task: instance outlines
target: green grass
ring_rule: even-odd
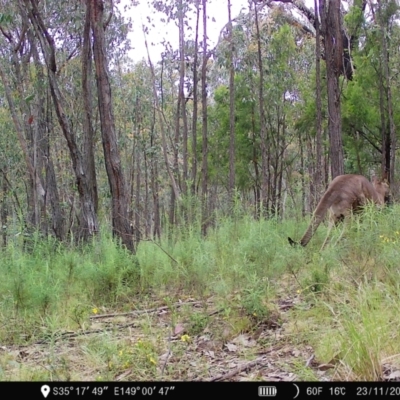
[[[77,248],[35,238],[26,252],[18,238],[1,251],[0,274],[0,343],[14,349],[21,345],[34,346],[44,342],[49,355],[43,364],[23,362],[16,357],[0,353],[0,379],[55,380],[82,379],[82,369],[87,371],[85,377],[92,380],[131,379],[190,378],[188,365],[197,364],[187,353],[202,357],[194,339],[210,334],[220,350],[241,333],[252,335],[271,326],[271,320],[282,327],[282,340],[290,346],[310,346],[318,362],[334,364],[331,375],[334,379],[378,380],[382,378],[382,363],[387,360],[398,367],[400,350],[398,313],[400,304],[400,207],[394,206],[380,212],[368,207],[361,218],[353,217],[339,240],[342,228],[334,229],[328,247],[320,251],[327,227],[322,224],[306,248],[291,248],[286,237],[300,238],[307,226],[308,219],[291,220],[280,222],[274,219],[257,221],[242,215],[236,219],[219,219],[215,227],[203,238],[194,225],[176,227],[169,238],[163,237],[160,242],[142,241],[134,257],[122,248],[103,232],[89,244]],[[120,313],[168,305],[171,311],[155,320],[152,313],[139,314],[128,335],[122,335],[120,328],[90,318],[97,314]],[[97,329],[104,333],[75,338],[73,356],[62,355],[58,343],[63,334]],[[286,369],[295,373],[301,379],[318,379],[318,374],[297,357],[292,363],[286,363]],[[284,313],[278,308],[281,300],[298,298],[293,308]],[[266,335],[256,344],[262,348],[276,344],[277,338]],[[174,302],[194,300],[201,302],[195,310],[192,306],[176,307]],[[131,320],[121,315],[118,320],[122,326]],[[180,367],[174,360],[183,359]],[[201,369],[205,375],[207,368],[204,364]],[[254,351],[248,347],[248,358]]]

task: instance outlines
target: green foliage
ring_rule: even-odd
[[[93,305],[99,306],[118,302],[135,292],[138,279],[138,269],[135,258],[120,248],[110,239],[104,236],[93,246],[89,245],[81,250],[71,249],[62,245],[56,245],[52,240],[36,242],[29,253],[22,252],[17,245],[10,245],[3,251],[2,256],[6,261],[1,266],[2,274],[8,278],[1,281],[0,288],[2,295],[0,300],[7,311],[2,317],[6,319],[4,324],[6,330],[13,331],[19,324],[13,327],[11,315],[15,316],[17,320],[29,324],[34,321],[39,322],[39,318],[51,318],[55,315],[68,317],[62,321],[58,319],[59,326],[66,328],[75,322],[82,326]],[[36,335],[36,330],[34,325],[27,329],[27,336]],[[64,313],[67,308],[69,317]],[[15,336],[12,340],[18,340]]]
[[[235,169],[237,177],[236,186],[240,189],[247,189],[254,185],[254,179],[252,175],[252,163],[259,153],[258,146],[259,119],[255,99],[246,79],[243,75],[238,74],[235,78],[235,140],[236,144]],[[214,97],[215,105],[210,111],[210,121],[215,128],[214,133],[210,138],[210,178],[218,182],[228,174],[229,162],[229,89],[225,86],[221,86],[216,89]]]
[[[268,281],[264,279],[260,279],[255,273],[249,277],[249,282],[248,286],[244,289],[241,297],[240,302],[245,312],[250,316],[258,320],[264,320],[268,318],[270,311],[269,311],[267,302],[268,298]]]
[[[210,321],[210,317],[206,314],[200,313],[191,313],[189,317],[189,335],[195,336],[201,334],[207,326],[208,322]]]

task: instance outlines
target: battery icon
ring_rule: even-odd
[[[259,386],[258,389],[258,396],[261,397],[272,397],[276,396],[277,392],[277,388],[274,386]]]

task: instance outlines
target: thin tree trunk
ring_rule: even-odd
[[[140,157],[140,149],[138,143],[135,151],[136,153],[136,182],[135,205],[135,213],[134,217],[135,225],[135,241],[137,245],[141,239],[140,224],[141,207],[140,194],[141,180]]]
[[[198,65],[198,46],[199,24],[200,8],[199,6],[200,0],[195,0],[196,12],[196,21],[194,51],[193,74],[193,104],[192,127],[192,169],[191,178],[192,182],[191,189],[193,195],[195,195],[197,191],[197,187],[196,183],[197,177],[197,126],[198,104],[198,73],[197,69]]]
[[[209,216],[208,201],[208,153],[207,122],[207,63],[208,59],[207,48],[207,23],[206,0],[202,0],[203,14],[203,50],[202,73],[201,79],[202,85],[202,161],[202,193],[201,197],[202,203],[202,217],[201,230],[203,235],[206,235],[209,222],[208,220]]]
[[[92,73],[92,58],[90,34],[90,7],[86,7],[85,22],[84,26],[82,52],[81,58],[82,70],[82,88],[83,104],[84,108],[83,113],[84,152],[85,169],[88,177],[91,194],[93,199],[95,212],[98,213],[98,201],[97,180],[95,167],[94,146],[94,132],[92,120],[93,107],[92,106],[92,93],[91,89]]]
[[[258,95],[259,99],[260,119],[260,128],[261,150],[261,182],[260,205],[260,213],[263,217],[268,214],[268,174],[267,145],[267,139],[265,121],[264,96],[263,90],[264,82],[264,74],[261,47],[261,40],[257,7],[255,4],[255,22],[257,38],[258,70],[259,68],[259,91]]]
[[[302,217],[305,217],[306,213],[306,187],[304,175],[304,155],[303,144],[302,142],[300,132],[299,134],[298,141],[299,139],[300,157],[301,180],[302,208]]]
[[[229,82],[230,104],[230,121],[229,119],[230,127],[229,162],[229,176],[228,195],[230,203],[233,204],[234,191],[235,185],[235,92],[234,79],[235,75],[234,64],[234,52],[233,33],[233,29],[231,15],[231,2],[232,1],[228,0],[228,21],[229,31],[228,38],[230,46],[229,59]]]
[[[182,0],[179,0],[178,16],[179,32],[179,45],[180,65],[179,72],[180,76],[179,81],[178,107],[177,120],[178,130],[180,126],[179,122],[181,116],[183,125],[182,135],[183,153],[183,166],[182,189],[183,194],[186,195],[187,191],[188,169],[188,127],[186,111],[186,105],[184,89],[185,77],[185,50],[184,13],[184,5]]]
[[[380,111],[381,133],[381,173],[384,177],[390,170],[390,133],[387,129],[386,117],[385,108],[385,93],[383,72],[382,63],[380,59],[379,64],[379,107]]]
[[[154,221],[153,232],[153,237],[160,239],[161,235],[160,216],[159,192],[158,177],[158,167],[157,158],[153,155],[150,162],[151,186],[153,198]],[[150,145],[153,149],[155,145],[154,131],[155,123],[156,116],[155,118],[155,106],[153,109],[153,117],[150,132]]]
[[[319,9],[318,6],[318,0],[314,0],[315,18],[316,40],[316,146],[316,157],[314,181],[313,203],[312,205],[314,210],[317,200],[322,194],[323,189],[322,174],[323,169],[322,152],[322,111],[321,88],[321,69],[320,65],[321,55],[320,30],[320,26],[318,14]]]
[[[340,6],[340,0],[332,0],[328,1],[328,9],[325,13],[325,0],[320,0],[319,10],[321,18],[321,26],[324,36],[327,81],[328,103],[328,127],[330,143],[330,155],[332,179],[339,175],[344,174],[344,163],[343,148],[341,132],[341,106],[340,101],[339,78],[340,73],[343,67],[343,49]]]
[[[144,210],[143,215],[144,213],[145,229],[145,236],[147,239],[150,235],[149,234],[150,216],[149,207],[150,203],[149,192],[149,188],[148,167],[148,160],[147,153],[146,149],[143,149],[144,166],[145,192],[144,206]]]
[[[6,175],[7,171],[7,167],[5,165],[3,170],[2,184],[2,188],[1,211],[1,227],[3,243],[3,247],[7,247],[7,239],[8,219],[8,209],[7,200],[9,188],[7,182]]]
[[[258,158],[256,142],[257,143],[255,131],[254,114],[253,112],[252,119],[252,123],[253,127],[252,132],[253,139],[252,143],[253,149],[253,162],[255,175],[254,192],[255,196],[254,198],[255,216],[258,220],[260,217],[260,174],[258,164]]]

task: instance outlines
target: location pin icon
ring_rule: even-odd
[[[41,391],[45,399],[48,396],[50,392],[50,387],[48,385],[44,385],[41,387]]]

